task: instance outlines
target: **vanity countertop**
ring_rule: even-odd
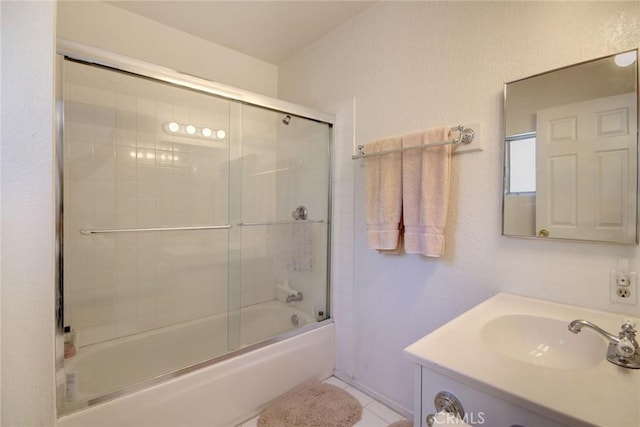
[[[532,316],[558,320],[557,325],[564,325],[576,319],[588,320],[617,336],[624,319],[630,318],[639,325],[638,319],[627,315],[605,312],[555,303],[508,294],[500,293],[480,304],[412,344],[404,350],[406,358],[427,368],[521,406],[568,425],[585,425],[627,427],[640,426],[640,369],[631,369],[619,367],[607,361],[605,355],[588,366],[558,368],[538,365],[511,357],[498,351],[483,338],[484,328],[490,321],[506,316]],[[571,334],[565,326],[568,341],[594,332],[585,328],[579,335]],[[602,337],[604,353],[606,353],[606,340]],[[504,346],[510,346],[509,340],[505,339]],[[557,332],[562,337],[564,332]]]

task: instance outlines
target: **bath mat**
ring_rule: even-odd
[[[401,421],[397,421],[389,425],[388,427],[413,427],[413,421],[409,420],[399,420]]]
[[[329,384],[312,382],[304,383],[279,397],[258,417],[257,427],[351,427],[361,419],[362,413],[362,405],[352,395],[338,387]]]

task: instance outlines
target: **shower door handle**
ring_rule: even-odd
[[[80,229],[79,232],[84,235],[114,233],[137,232],[169,231],[185,231],[208,230],[229,229],[233,226],[229,225],[212,225],[210,226],[195,226],[173,227],[151,228],[139,228],[117,229]]]

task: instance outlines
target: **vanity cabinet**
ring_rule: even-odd
[[[436,412],[434,405],[434,397],[441,391],[447,391],[456,397],[460,402],[465,412],[465,422],[470,425],[477,426],[506,427],[564,427],[568,425],[559,423],[521,406],[511,403],[420,365],[416,365],[414,369],[414,414],[420,414],[420,417],[414,417],[414,427],[426,427],[427,416]]]

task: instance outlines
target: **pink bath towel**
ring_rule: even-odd
[[[365,158],[367,236],[369,248],[385,251],[392,251],[398,249],[402,215],[402,173],[401,152],[397,152]],[[365,153],[371,153],[395,149],[399,149],[401,145],[401,137],[394,137],[373,142],[365,145]]]
[[[404,151],[402,158],[402,186],[404,234],[404,252],[421,254],[430,257],[440,257],[444,249],[444,234],[447,216],[450,180],[451,145],[441,145],[422,149],[415,149]],[[449,127],[441,127],[402,136],[402,148],[438,142],[449,140]]]

